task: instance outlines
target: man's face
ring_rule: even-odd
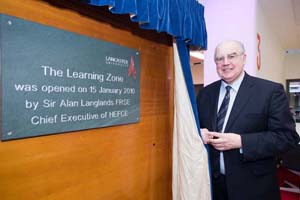
[[[243,71],[245,63],[246,57],[246,56],[241,48],[239,44],[232,42],[224,42],[217,47],[215,55],[215,61],[217,69],[217,72],[220,78],[224,80],[225,82],[229,84],[236,80],[241,74]]]

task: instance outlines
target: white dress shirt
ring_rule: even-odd
[[[222,129],[222,133],[224,133],[225,128],[229,117],[235,100],[236,96],[240,86],[245,74],[243,71],[239,78],[232,83],[230,84],[225,83],[227,82],[221,81],[221,83],[219,96],[218,105],[218,112],[221,106],[221,105],[226,93],[226,86],[231,86],[230,95],[230,99],[227,111],[223,125]],[[220,170],[221,174],[225,174],[224,158],[223,153],[221,150],[220,155]]]

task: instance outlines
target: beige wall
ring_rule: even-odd
[[[283,71],[284,61],[285,52],[278,40],[276,35],[268,23],[268,19],[265,17],[259,2],[258,0],[257,7],[257,32],[260,34],[261,38],[260,53],[261,51],[261,69],[256,71],[256,76],[266,79],[285,84],[285,79]]]
[[[260,47],[261,53],[261,69],[256,71],[256,76],[259,77],[281,83],[285,86],[286,84],[286,79],[293,79],[300,78],[300,54],[287,54],[286,51],[279,42],[275,32],[272,29],[268,22],[268,19],[265,17],[260,4],[257,0],[257,31],[261,37],[261,43]],[[300,123],[296,123],[296,129],[299,135],[300,133]]]
[[[190,57],[190,61],[192,76],[194,85],[195,84],[202,84],[204,83],[203,70],[203,65],[204,61],[198,58],[191,56]]]
[[[284,87],[286,83],[286,79],[295,79],[300,78],[300,53],[291,54],[287,54],[286,51],[279,42],[275,32],[272,29],[268,22],[268,19],[265,17],[260,4],[258,0],[257,7],[257,31],[261,36],[261,44],[260,48],[261,52],[261,69],[256,71],[256,76],[277,82],[283,83]]]
[[[285,54],[284,67],[284,78],[287,79],[300,79],[300,54],[298,53],[294,54]]]
[[[192,69],[193,83],[196,84],[203,84],[203,65],[198,65],[200,66],[195,65],[197,66],[192,66],[191,69]]]

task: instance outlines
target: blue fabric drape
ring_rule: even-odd
[[[190,60],[189,49],[186,44],[182,39],[176,39],[177,49],[178,47],[178,52],[183,73],[188,91],[192,107],[196,121],[198,132],[200,132],[200,124],[198,118],[198,113],[196,100],[194,91],[194,87],[192,77],[190,64]]]
[[[165,32],[173,36],[173,37],[182,39],[189,45],[197,46],[203,49],[207,49],[207,35],[204,17],[204,7],[195,0],[83,0],[91,5],[102,6],[109,6],[112,13],[121,14],[131,14],[131,20],[140,24],[141,28],[155,30],[159,32]]]

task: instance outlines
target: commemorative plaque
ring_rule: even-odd
[[[7,15],[1,14],[0,35],[1,94],[1,130],[2,140],[7,140],[59,133],[139,122],[140,116],[140,51],[78,34],[43,25]]]

